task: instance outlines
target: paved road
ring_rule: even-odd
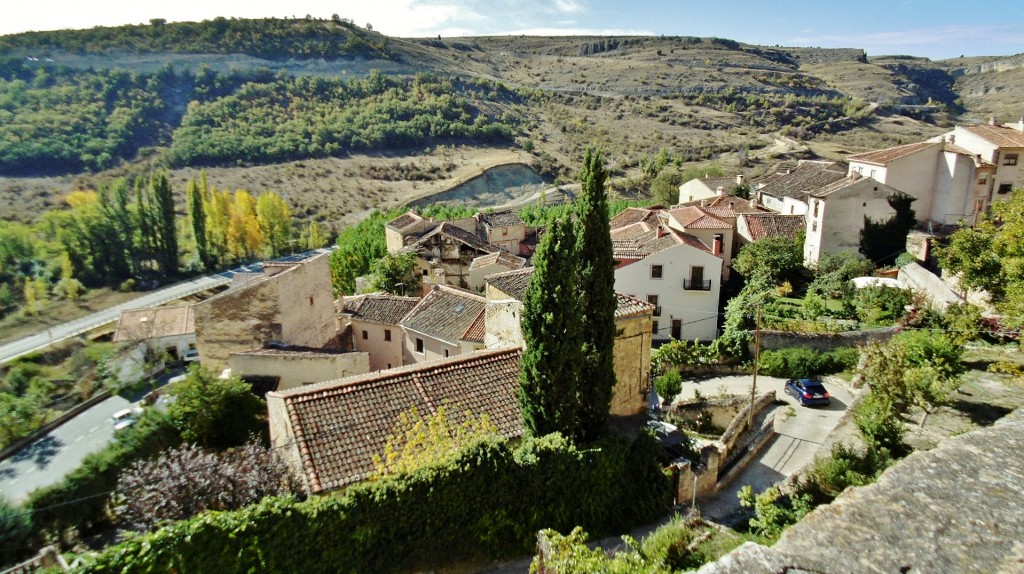
[[[122,311],[132,309],[156,306],[199,292],[230,283],[232,272],[219,273],[186,281],[158,290],[147,293],[135,299],[75,320],[55,326],[42,332],[0,346],[0,364],[103,325],[117,321]]]
[[[254,263],[242,267],[185,281],[148,293],[132,300],[64,324],[58,325],[39,333],[0,346],[0,364],[103,325],[117,321],[122,311],[156,306],[223,285],[229,284],[235,273],[259,271],[262,267],[262,263]],[[291,255],[274,260],[278,262],[297,262],[312,256],[331,252],[334,246]]]
[[[113,438],[113,424],[110,419],[112,414],[132,405],[128,400],[119,396],[114,396],[93,406],[7,459],[0,463],[0,494],[9,500],[20,503],[34,489],[56,483],[66,474],[78,466],[87,454],[99,450]]]
[[[828,407],[801,407],[794,398],[783,391],[784,379],[758,376],[758,394],[774,389],[777,398],[785,400],[796,415],[787,416],[788,406],[774,406],[775,426],[778,436],[727,486],[714,496],[698,504],[704,514],[713,520],[723,520],[739,508],[737,494],[744,485],[751,485],[757,493],[797,473],[814,460],[854,399],[854,395],[848,389],[836,384],[826,385],[833,401]],[[697,388],[705,398],[722,394],[750,396],[751,376],[715,377],[698,383],[686,382],[677,400],[692,398]]]

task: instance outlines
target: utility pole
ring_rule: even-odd
[[[761,320],[761,308],[759,305],[757,309],[755,327],[755,344],[754,355],[753,378],[751,391],[750,406],[748,414],[748,428],[752,430],[753,424],[753,416],[756,391],[757,378],[759,366],[760,342]]]

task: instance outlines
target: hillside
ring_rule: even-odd
[[[124,175],[141,175],[160,166],[171,168],[173,181],[183,181],[198,167],[208,167],[211,185],[224,188],[272,189],[282,193],[300,215],[338,226],[375,206],[396,204],[427,189],[442,188],[485,164],[502,163],[509,153],[537,166],[546,177],[571,179],[585,145],[603,147],[614,175],[628,177],[619,187],[634,192],[645,192],[640,165],[662,148],[682,162],[712,161],[756,173],[787,157],[775,144],[779,135],[802,141],[794,153],[832,157],[932,136],[952,121],[1019,117],[1017,95],[1024,86],[1024,56],[937,61],[899,56],[870,59],[860,50],[752,46],[728,39],[685,37],[502,37],[415,39],[389,38],[336,17],[329,20],[214,20],[0,36],[0,201],[6,218],[29,219],[60,202],[60,194]]]

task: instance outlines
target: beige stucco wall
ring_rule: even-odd
[[[244,376],[249,375],[270,376],[279,377],[278,390],[286,390],[308,384],[368,373],[370,369],[370,361],[369,354],[364,352],[348,353],[325,355],[276,354],[270,355],[237,353],[230,356],[229,363],[233,375]]]
[[[717,197],[716,190],[710,189],[707,184],[699,179],[693,179],[679,186],[679,190],[678,203],[688,203],[688,202]]]
[[[488,242],[499,247],[508,252],[516,255],[520,255],[520,244],[525,238],[525,225],[514,225],[512,226],[499,226],[493,227],[488,230],[487,237]]]
[[[524,344],[520,325],[523,303],[514,299],[503,299],[489,300],[485,308],[485,318],[486,330],[484,343],[488,349],[512,346],[520,346]],[[499,297],[505,297],[502,293],[495,289],[488,289]]]
[[[807,223],[804,251],[805,264],[815,265],[822,255],[847,250],[858,252],[860,244],[860,233],[864,226],[864,217],[868,216],[877,222],[887,220],[896,213],[888,202],[888,197],[898,190],[868,178],[862,178],[856,184],[823,198],[817,198],[818,208],[818,217],[813,217],[813,207]]]
[[[617,319],[616,324],[617,334],[614,345],[614,367],[616,378],[616,384],[614,388],[610,411],[613,416],[630,416],[646,412],[649,389],[650,360],[652,335],[651,330],[651,315],[642,315]]]
[[[369,354],[369,370],[374,371],[403,366],[403,330],[396,325],[383,325],[361,321],[353,319],[352,324],[352,336],[355,350]],[[390,331],[391,341],[385,340],[385,331]],[[366,338],[362,338],[365,330]]]
[[[236,289],[232,289],[194,305],[197,346],[203,364],[218,371],[228,367],[230,354],[262,347],[272,341],[279,341],[286,344],[318,348],[327,344],[335,336],[335,316],[327,254],[322,254],[270,277],[258,278]]]
[[[402,327],[403,365],[409,365],[456,356],[461,353],[460,345],[453,345],[430,336]],[[422,339],[424,351],[420,353],[416,351],[416,338]]]
[[[303,489],[308,491],[309,485],[302,464],[300,451],[291,428],[287,411],[283,398],[277,396],[273,393],[267,393],[267,402],[271,445],[275,448],[292,471],[293,476],[303,484]]]

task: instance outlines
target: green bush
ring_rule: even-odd
[[[891,457],[886,449],[867,449],[863,452],[859,452],[844,444],[834,444],[829,457],[817,457],[801,479],[798,488],[799,492],[810,496],[815,505],[830,502],[848,487],[869,484],[891,463]]]
[[[663,401],[670,402],[681,392],[682,386],[682,377],[678,371],[672,370],[660,376],[654,380],[654,387],[657,394],[661,397]]]
[[[598,534],[623,531],[661,516],[671,503],[671,485],[663,473],[656,442],[646,434],[631,444],[621,437],[609,437],[582,451],[556,434],[537,439],[527,439],[517,447],[494,440],[482,441],[467,448],[452,462],[352,487],[340,496],[314,497],[301,503],[289,498],[271,498],[240,511],[208,513],[129,540],[107,549],[82,567],[81,572],[272,572],[382,572],[430,569],[457,561],[502,558],[531,551],[539,529],[549,527],[567,531],[578,525]]]
[[[852,370],[857,364],[859,353],[856,348],[839,348],[831,351],[823,352],[807,347],[793,347],[781,349],[765,351],[760,354],[759,371],[767,376],[790,378],[812,378],[823,375]]]
[[[23,509],[11,504],[5,498],[0,498],[0,568],[13,563],[26,555],[26,542],[31,533],[31,523],[28,513]]]

